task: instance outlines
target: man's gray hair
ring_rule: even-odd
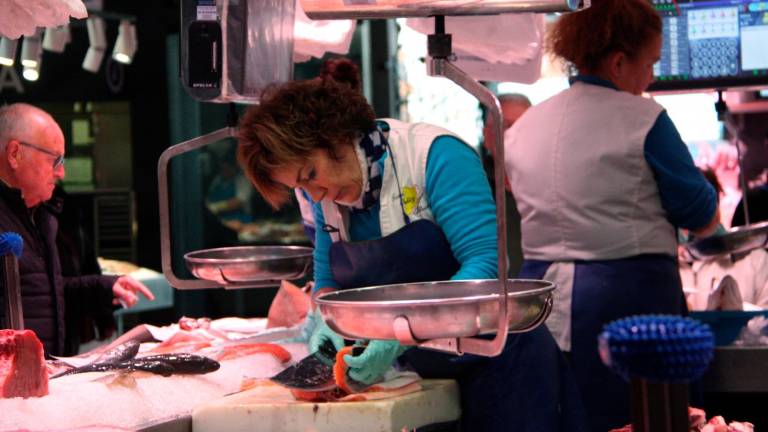
[[[529,108],[532,104],[528,97],[522,94],[518,93],[505,93],[507,94],[502,94],[498,96],[499,101],[501,104],[506,103],[513,103],[522,105]]]
[[[13,104],[0,106],[0,151],[3,151],[8,141],[12,139],[17,138],[23,134],[29,127],[25,117],[33,112],[42,110],[34,106],[24,103],[15,103]]]

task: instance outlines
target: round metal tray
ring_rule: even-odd
[[[400,317],[406,318],[413,337],[421,340],[443,338],[468,337],[495,332],[498,328],[499,302],[499,280],[479,280],[430,282],[379,286],[336,291],[319,296],[316,300],[324,320],[336,332],[350,339],[397,339],[394,321]],[[511,279],[508,285],[508,294],[509,330],[518,332],[532,330],[548,315],[551,304],[551,294],[555,287],[553,283],[537,280]]]
[[[228,247],[202,250],[190,252],[184,255],[187,266],[194,276],[203,279],[225,284],[266,281],[271,280],[296,279],[305,275],[312,262],[312,248],[297,246],[247,246],[243,247]]]
[[[700,259],[721,255],[745,252],[765,246],[768,239],[768,222],[761,223],[733,228],[724,234],[716,235],[695,240],[684,245],[695,259]]]

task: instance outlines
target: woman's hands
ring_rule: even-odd
[[[344,356],[344,361],[349,367],[347,375],[356,381],[370,385],[379,382],[383,379],[385,373],[392,365],[398,357],[408,349],[396,341],[384,340],[375,340],[370,342],[361,355],[357,356],[347,355]]]
[[[344,339],[332,330],[327,325],[323,320],[320,314],[319,309],[315,309],[307,319],[313,320],[315,324],[315,327],[313,332],[309,339],[308,346],[310,354],[318,351],[319,347],[323,345],[328,340],[332,342],[337,351],[344,347]]]

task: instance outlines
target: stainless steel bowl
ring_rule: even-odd
[[[742,226],[730,229],[727,233],[698,239],[685,244],[685,246],[694,258],[699,259],[721,255],[745,252],[765,246],[768,239],[768,222],[757,223],[746,226]]]
[[[184,255],[187,266],[194,276],[203,279],[217,282],[225,285],[234,283],[255,282],[273,280],[296,279],[305,275],[312,262],[312,249],[308,247],[292,246],[247,246],[245,247],[230,247],[201,250],[188,253]]]
[[[431,282],[379,286],[336,291],[319,296],[316,300],[323,318],[332,329],[345,337],[353,339],[396,339],[394,323],[398,317],[405,317],[410,326],[413,337],[420,340],[443,338],[468,337],[495,332],[498,327],[499,303],[499,280],[480,280]],[[509,316],[509,331],[525,331],[534,329],[548,315],[551,294],[555,287],[553,283],[545,281],[513,279],[509,281],[507,301]]]

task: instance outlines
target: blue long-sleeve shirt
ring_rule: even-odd
[[[443,231],[460,266],[459,270],[451,279],[455,280],[470,279],[495,278],[497,271],[497,245],[495,205],[478,155],[464,143],[451,136],[441,136],[434,141],[428,153],[426,175],[426,194],[435,222]],[[329,259],[329,251],[332,242],[329,233],[317,229],[314,255],[315,289],[328,287],[339,288],[338,283],[333,279]],[[380,238],[379,207],[377,203],[367,210],[350,212],[349,232],[351,241],[362,241]],[[320,227],[325,224],[321,206],[315,203],[314,212],[316,226]],[[376,162],[383,166],[386,156]]]
[[[667,219],[675,226],[688,229],[697,229],[705,227],[711,220],[717,210],[717,194],[714,188],[703,176],[694,163],[690,153],[665,110],[660,113],[645,139],[644,146],[644,157],[651,168],[657,183],[662,205],[667,214]],[[616,89],[614,83],[592,76],[577,76],[572,80]]]

